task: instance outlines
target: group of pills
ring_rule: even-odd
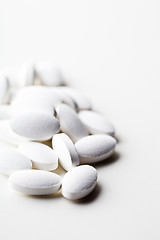
[[[102,115],[92,110],[90,101],[81,93],[72,88],[66,86],[62,86],[63,82],[61,74],[52,64],[46,63],[33,64],[26,64],[17,71],[7,71],[0,76],[0,140],[16,146],[18,149],[6,148],[0,149],[0,171],[2,174],[9,175],[9,185],[15,190],[22,193],[32,195],[46,195],[54,193],[60,190],[64,197],[73,200],[80,199],[86,196],[95,188],[97,180],[97,170],[90,164],[104,160],[111,156],[114,151],[116,145],[116,141],[114,137],[115,131],[111,123],[106,120]],[[53,172],[58,168],[58,162],[66,172],[63,177]],[[50,140],[52,147],[49,147],[45,142]]]

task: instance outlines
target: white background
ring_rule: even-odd
[[[119,141],[116,151],[117,155],[111,159],[96,166],[99,174],[98,186],[91,196],[80,202],[70,202],[59,195],[48,197],[29,197],[18,194],[8,188],[8,178],[0,175],[0,239],[5,240],[14,239],[18,240],[41,239],[76,239],[141,240],[159,240],[160,204],[160,116],[159,112],[160,94],[159,84],[160,80],[160,0],[136,0],[132,1],[118,0],[77,1],[59,0],[0,0],[0,66],[18,65],[27,60],[35,61],[48,60],[55,62],[62,70],[65,78],[71,86],[83,91],[91,100],[95,109],[102,113],[115,124]]]

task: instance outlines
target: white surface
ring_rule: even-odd
[[[18,240],[39,239],[78,239],[141,240],[160,239],[159,223],[160,215],[160,156],[159,151],[160,143],[160,119],[159,108],[160,96],[159,92],[160,72],[160,0],[147,1],[141,0],[129,1],[125,0],[93,1],[72,1],[34,0],[16,1],[1,0],[0,17],[1,40],[0,49],[1,55],[0,66],[18,64],[29,59],[34,60],[52,60],[58,63],[70,85],[84,92],[91,99],[96,110],[102,113],[116,126],[119,143],[116,150],[119,155],[116,160],[97,165],[99,187],[89,199],[80,203],[73,203],[63,198],[59,195],[47,198],[36,198],[24,196],[11,191],[8,187],[8,179],[4,176],[0,176],[0,216],[1,225],[0,238],[5,240],[14,239]]]

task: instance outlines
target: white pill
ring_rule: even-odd
[[[85,125],[90,133],[93,134],[105,134],[114,135],[115,131],[115,130],[112,124],[108,121],[100,114],[93,111],[85,110],[81,110],[78,115],[81,120]]]
[[[70,107],[65,104],[61,104],[56,107],[57,118],[59,119],[60,123],[60,127],[62,131],[63,132],[67,134],[72,140],[74,142],[75,142],[81,138],[88,135],[88,132],[86,128],[79,118],[76,112]]]
[[[53,136],[52,142],[52,146],[56,153],[59,159],[60,165],[67,171],[68,171],[73,167],[79,165],[79,158],[76,150],[74,145],[71,140],[66,134],[62,133],[61,133]]]
[[[25,137],[31,140],[40,141],[44,141],[49,139],[52,138],[53,135],[58,132],[60,127],[59,122],[56,118],[47,113],[37,112],[26,112],[28,113],[23,113],[16,116],[11,120],[11,127],[13,131],[14,131],[21,136]]]
[[[93,135],[85,137],[76,142],[75,146],[77,151],[80,158],[80,162],[83,163],[91,163],[98,162],[102,160],[106,159],[110,156],[111,156],[114,151],[116,144],[116,140],[112,137],[108,135],[98,134],[97,135]]]
[[[12,130],[10,125],[11,121],[9,120],[1,120],[0,123],[0,140],[2,140],[10,144],[15,145],[19,145],[21,143],[30,141],[28,139],[21,136],[17,134]]]
[[[61,87],[53,87],[51,88],[50,86],[50,88],[53,92],[53,93],[57,92],[61,98],[61,102],[66,104],[73,108],[75,110],[77,110],[77,106],[73,99],[65,92],[61,90]]]
[[[97,179],[97,172],[95,168],[91,166],[87,165],[83,165],[85,166],[79,166],[72,169],[68,172],[65,175],[63,179],[62,186],[62,195],[66,198],[73,200],[81,199],[82,198],[86,196],[92,192],[96,185]]]
[[[91,103],[85,95],[78,91],[72,88],[68,87],[61,87],[60,86],[61,92],[65,92],[66,93],[73,99],[76,104],[77,108],[77,110],[81,110],[90,109],[92,108]]]
[[[0,105],[0,120],[11,119],[13,114],[12,113],[12,109],[10,105]]]
[[[62,84],[63,83],[62,81],[62,77],[60,71],[51,63],[40,63],[36,65],[36,74],[41,81],[43,85],[50,86],[58,86]]]
[[[56,169],[58,166],[58,158],[54,150],[49,147],[48,146],[41,143],[33,142],[27,142],[29,143],[24,143],[20,144],[18,150],[23,154],[32,160],[33,168],[37,168],[38,169],[51,171]]]
[[[23,87],[29,85],[33,85],[35,81],[35,70],[33,64],[28,63],[30,64],[25,63],[27,64],[22,65],[17,75],[17,84],[19,87]]]
[[[58,105],[62,100],[61,96],[56,92],[52,90],[47,87],[41,86],[29,86],[24,88],[23,88],[19,91],[17,95],[13,100],[11,105],[14,113],[16,114],[24,112],[32,112],[30,111],[43,112],[50,113],[52,116],[54,113],[54,106]]]
[[[0,76],[0,104],[4,104],[7,103],[8,99],[9,89],[9,83],[7,78],[2,74]]]
[[[9,179],[9,183],[10,187],[19,192],[30,195],[46,195],[51,194],[57,192],[60,188],[61,184],[61,180],[60,176],[54,173],[42,170],[23,170],[21,171],[17,171],[10,175]]]
[[[0,149],[0,172],[6,175],[9,175],[15,171],[25,169],[32,169],[32,162],[25,156],[17,151],[9,149]]]

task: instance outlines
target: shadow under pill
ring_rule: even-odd
[[[89,195],[84,198],[77,200],[72,201],[73,203],[78,204],[90,204],[96,200],[100,194],[102,190],[102,188],[100,184],[98,183],[97,183],[95,188]]]
[[[94,166],[96,168],[103,167],[108,165],[113,164],[120,160],[121,155],[120,154],[119,152],[114,152],[113,155],[106,159],[102,161],[95,163],[92,164],[92,166]]]

